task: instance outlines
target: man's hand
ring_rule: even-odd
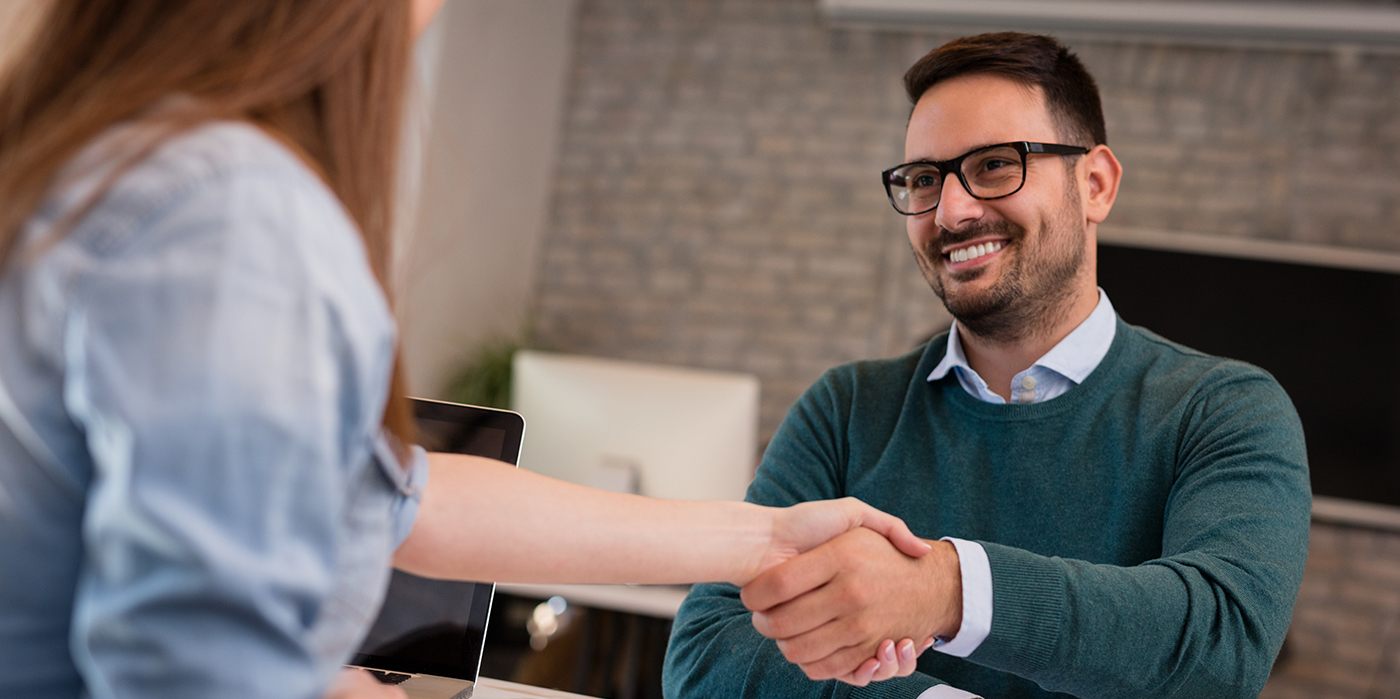
[[[407,699],[407,695],[401,688],[380,683],[368,673],[362,670],[352,669],[345,669],[338,674],[333,684],[328,690],[324,699]]]
[[[893,547],[886,537],[864,528],[853,530],[761,574],[742,589],[741,599],[753,613],[753,624],[761,634],[776,641],[785,658],[801,667],[811,680],[849,679],[868,667],[884,639],[925,639],[935,636],[953,637],[961,623],[961,577],[955,548],[948,542],[933,542],[934,553],[914,560]]]
[[[790,507],[772,509],[773,516],[772,531],[766,549],[750,569],[750,573],[735,584],[745,585],[763,572],[788,560],[799,554],[824,544],[840,535],[863,527],[887,539],[898,549],[908,556],[918,558],[932,550],[927,543],[913,534],[901,519],[878,510],[851,496],[841,499],[801,503]]]
[[[911,639],[905,639],[897,644],[887,639],[881,643],[875,657],[867,659],[854,672],[835,678],[842,682],[859,687],[896,677],[903,677],[912,674],[917,668],[917,658],[934,644],[933,637],[927,637],[923,643],[917,645]]]

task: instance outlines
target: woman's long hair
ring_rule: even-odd
[[[0,271],[14,253],[22,225],[38,207],[63,166],[108,126],[144,115],[173,94],[191,97],[189,109],[163,110],[150,140],[133,147],[107,184],[169,137],[213,118],[250,121],[286,144],[323,178],[356,223],[381,288],[388,295],[398,144],[410,55],[410,2],[399,0],[46,0],[42,17],[24,47],[9,60],[0,84]],[[384,423],[403,442],[412,439],[413,423],[404,394],[403,372],[396,361]],[[56,229],[60,236],[102,198],[105,187]]]

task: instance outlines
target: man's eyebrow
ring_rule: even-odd
[[[928,156],[921,156],[910,158],[904,163],[928,163],[945,162],[979,149],[995,145],[999,145],[1003,143],[1008,143],[1005,141],[992,141],[973,146],[962,151],[947,158],[936,158]]]

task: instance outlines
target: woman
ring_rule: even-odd
[[[358,674],[339,674],[379,604],[390,563],[421,575],[496,580],[669,583],[719,579],[741,584],[765,568],[855,526],[871,526],[914,556],[926,549],[900,522],[849,499],[779,510],[738,503],[665,502],[589,490],[470,457],[425,454],[413,446],[387,298],[394,169],[410,43],[437,3],[390,0],[53,0],[39,29],[0,85],[0,611],[0,651],[12,671],[0,674],[0,697],[304,697],[394,694]],[[846,679],[857,684],[913,670],[912,657],[868,661]]]

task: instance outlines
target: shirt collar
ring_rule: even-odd
[[[1109,350],[1116,332],[1116,314],[1104,291],[1099,288],[1099,301],[1091,315],[1059,343],[1038,360],[1035,364],[1057,372],[1077,384],[1082,383],[1097,367]]]
[[[928,381],[942,380],[954,367],[961,367],[970,371],[970,366],[963,351],[958,323],[954,321],[949,331],[946,347],[946,352],[943,358],[935,367],[928,377]]]
[[[1099,288],[1099,300],[1091,315],[1062,340],[1033,364],[1059,373],[1077,384],[1082,383],[1107,354],[1116,333],[1116,314],[1105,292]],[[958,324],[955,320],[949,332],[946,353],[926,379],[931,382],[943,379],[954,367],[961,367],[964,371],[975,375],[963,350]]]

